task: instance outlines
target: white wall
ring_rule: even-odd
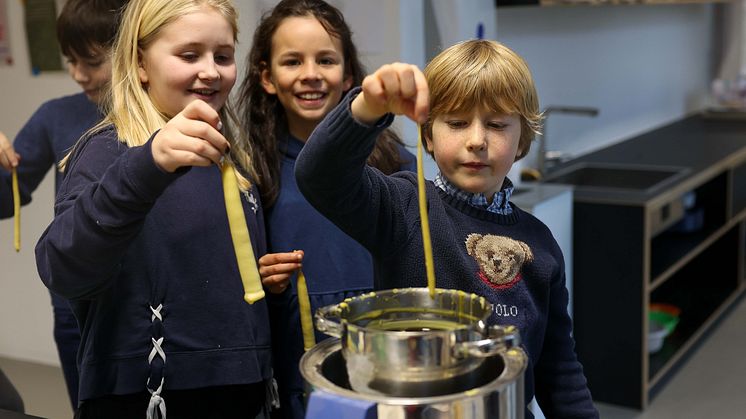
[[[707,102],[713,66],[712,51],[713,5],[673,5],[654,6],[602,6],[510,8],[500,8],[497,17],[497,39],[514,49],[526,59],[534,75],[542,107],[553,105],[591,106],[600,109],[600,114],[594,118],[569,115],[553,114],[548,118],[547,137],[550,149],[561,150],[576,155],[587,153],[669,122],[702,107]]]
[[[593,118],[553,113],[547,120],[548,149],[561,151],[576,156],[590,152],[664,124],[705,106],[709,100],[709,85],[714,76],[713,30],[714,6],[710,4],[680,4],[649,6],[596,6],[542,7],[532,6],[495,8],[492,0],[455,1],[451,0],[431,0],[435,7],[435,19],[440,37],[438,45],[445,46],[475,36],[477,24],[484,24],[484,37],[502,42],[525,58],[534,76],[542,107],[562,105],[593,107],[600,109],[599,115]],[[534,166],[535,153],[538,148],[535,144],[530,155],[518,163],[509,176],[515,181],[522,166]]]

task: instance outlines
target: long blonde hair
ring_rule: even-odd
[[[157,109],[140,80],[138,70],[141,50],[147,49],[159,36],[164,27],[181,17],[197,11],[204,6],[212,8],[221,14],[229,23],[233,30],[233,39],[237,42],[238,30],[238,15],[230,0],[131,0],[125,10],[118,35],[113,46],[111,88],[103,102],[106,117],[89,132],[95,132],[113,124],[120,141],[130,147],[140,146],[146,143],[153,133],[162,128],[170,118]],[[224,127],[222,131],[231,144],[231,159],[252,178],[256,179],[252,158],[251,147],[230,108],[230,104],[226,103],[219,112]],[[240,188],[245,189],[250,187],[249,181],[237,170]],[[68,155],[61,165],[67,163]]]

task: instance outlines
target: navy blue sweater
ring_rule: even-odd
[[[277,201],[267,212],[269,252],[288,252],[298,249],[304,250],[303,271],[306,280],[312,312],[320,307],[338,303],[345,299],[373,289],[373,268],[371,255],[365,248],[339,229],[311,206],[298,190],[294,174],[297,156],[304,144],[296,138],[286,137],[281,143],[281,189]],[[270,295],[269,299],[273,336],[275,376],[278,380],[282,417],[302,419],[305,415],[303,396],[304,391],[303,380],[298,367],[301,356],[304,352],[297,295],[297,277],[293,275],[290,290],[280,295]],[[400,146],[401,170],[416,170],[414,155]],[[317,342],[329,336],[316,331]]]
[[[14,139],[13,146],[21,156],[21,161],[17,169],[19,180],[19,187],[22,205],[29,203],[33,192],[41,182],[49,170],[59,162],[83,133],[94,125],[101,117],[96,105],[88,99],[84,93],[80,93],[51,100],[42,104],[22,128]],[[7,197],[12,196],[10,173],[0,168],[0,219],[11,217],[13,213],[13,201]],[[55,190],[59,189],[62,174],[55,169]]]
[[[489,322],[518,326],[529,361],[525,376],[527,402],[535,396],[544,413],[550,418],[597,418],[598,414],[593,404],[581,366],[577,359],[571,334],[571,320],[567,312],[568,296],[565,281],[563,256],[557,243],[546,226],[530,214],[516,207],[511,215],[500,215],[477,208],[446,194],[431,182],[427,182],[426,191],[437,287],[462,290],[486,297],[496,307]],[[365,161],[379,132],[392,122],[394,116],[388,115],[372,128],[356,122],[350,113],[350,102],[360,90],[355,89],[317,127],[297,159],[296,175],[299,188],[311,204],[372,252],[376,273],[375,280],[377,289],[427,286],[418,202],[416,173],[402,172],[388,176],[366,166]]]
[[[226,216],[220,172],[216,166],[185,168],[171,174],[161,171],[153,161],[150,142],[140,147],[129,148],[118,140],[115,132],[110,127],[77,146],[58,194],[54,219],[38,242],[36,249],[37,267],[46,286],[70,300],[81,329],[82,341],[78,356],[80,372],[80,399],[85,400],[109,394],[128,394],[145,391],[147,382],[155,390],[164,378],[164,388],[173,390],[259,382],[270,377],[270,337],[266,302],[262,300],[250,306],[243,299],[243,290]],[[257,190],[241,195],[256,257],[266,253],[263,215]],[[158,340],[166,355],[165,364],[155,348]]]

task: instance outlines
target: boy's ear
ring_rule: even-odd
[[[423,129],[422,134],[422,135],[426,142],[426,151],[430,154],[432,155],[434,149],[432,140],[428,134],[427,135],[427,130]]]
[[[146,69],[144,67],[142,50],[138,48],[138,74],[141,84],[145,85],[148,81],[148,77]]]
[[[514,158],[514,161],[517,161],[524,157],[523,147],[519,144],[518,148],[517,149],[516,154]]]
[[[273,95],[277,95],[277,90],[272,80],[272,79],[268,64],[263,61],[260,65],[262,69],[261,72],[261,84],[267,94]]]

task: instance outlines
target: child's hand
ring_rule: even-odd
[[[204,101],[196,100],[188,105],[178,114],[171,119],[158,133],[153,140],[152,149],[153,157],[157,165],[167,172],[171,173],[183,166],[208,166],[212,164],[219,164],[221,157],[228,152],[230,148],[229,143],[219,131],[222,127],[218,113]]]
[[[414,65],[401,63],[394,63],[382,66],[374,73],[364,79],[362,85],[362,93],[355,98],[351,105],[353,116],[359,121],[370,124],[375,122],[382,116],[387,113],[406,116],[418,123],[425,123],[429,109],[429,92],[426,80],[421,70]]]
[[[18,166],[20,159],[20,155],[16,153],[12,145],[4,133],[0,132],[0,166],[4,168],[9,171],[13,168]]]
[[[272,253],[266,254],[259,259],[259,272],[262,279],[262,283],[272,294],[278,294],[284,292],[289,284],[289,279],[293,272],[301,268],[301,263],[305,253],[301,249],[296,251],[285,253]]]

